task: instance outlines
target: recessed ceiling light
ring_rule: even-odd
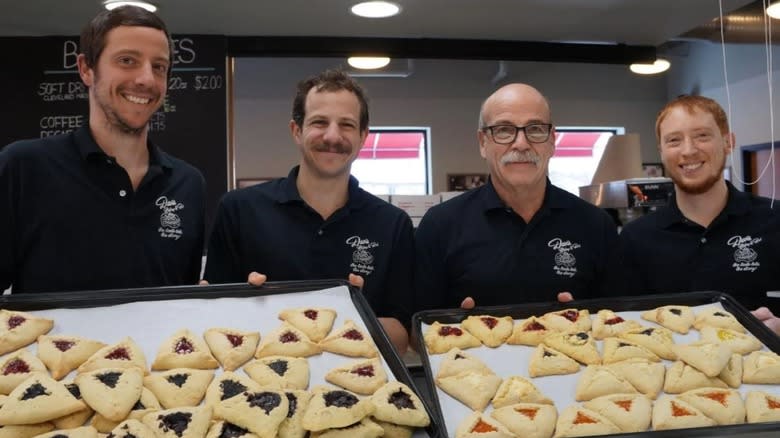
[[[348,64],[353,67],[359,69],[378,69],[384,67],[388,65],[390,61],[390,57],[348,57]]]
[[[400,6],[395,3],[384,1],[368,1],[356,4],[351,8],[351,12],[356,15],[369,18],[384,18],[396,15],[400,12]]]
[[[157,8],[156,6],[150,3],[143,1],[127,1],[111,0],[107,0],[103,2],[105,9],[111,10],[123,6],[135,6],[140,7],[147,10],[151,12],[156,12]]]
[[[776,19],[780,19],[780,2],[774,2],[774,3],[767,7],[766,12],[769,16]]]
[[[636,63],[630,65],[630,70],[635,73],[647,75],[656,74],[666,71],[670,68],[670,62],[664,59],[658,58],[654,63],[650,64],[644,64]]]

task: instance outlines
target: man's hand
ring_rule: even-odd
[[[362,288],[364,285],[364,281],[363,277],[355,274],[350,273],[348,277],[348,280],[350,284],[351,285],[358,288]]]
[[[471,297],[466,297],[460,305],[461,309],[469,310],[475,308],[475,300]],[[566,303],[574,300],[573,295],[569,292],[560,292],[557,296],[558,301],[562,303]]]
[[[780,335],[780,319],[776,316],[766,307],[761,307],[751,312],[755,317],[761,321],[775,333]]]
[[[263,274],[253,271],[248,276],[247,282],[251,285],[254,286],[260,286],[266,282],[267,278],[267,276]]]

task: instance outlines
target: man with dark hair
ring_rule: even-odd
[[[611,218],[598,208],[553,185],[548,178],[548,164],[555,151],[555,132],[549,102],[538,90],[526,84],[510,84],[500,88],[485,100],[481,108],[477,136],[481,156],[486,160],[490,176],[487,183],[430,209],[423,218],[415,236],[415,310],[456,307],[470,308],[475,305],[497,305],[557,300],[568,301],[573,297],[586,298],[601,294],[606,283],[608,262],[617,240],[616,228]]]
[[[251,284],[259,284],[267,278],[274,281],[334,278],[349,278],[354,283],[364,283],[363,292],[394,344],[402,351],[406,349],[407,333],[396,317],[406,314],[401,296],[407,296],[411,288],[413,230],[410,218],[401,210],[361,189],[350,171],[368,133],[368,106],[362,87],[344,72],[329,70],[299,83],[294,103],[290,131],[301,152],[301,162],[291,170],[288,177],[227,193],[221,201],[209,244],[204,279],[211,283],[240,282],[249,278]]]
[[[7,146],[0,153],[0,289],[12,286],[12,293],[144,287],[195,284],[199,278],[204,234],[204,179],[198,170],[162,151],[148,139],[148,121],[164,102],[171,63],[171,40],[164,23],[155,15],[138,7],[123,7],[99,13],[82,31],[78,70],[89,91],[89,124],[71,133],[41,139],[20,141]]]
[[[772,208],[770,200],[739,191],[724,179],[723,172],[727,156],[735,145],[735,135],[730,132],[726,114],[716,101],[702,96],[681,96],[668,103],[660,112],[656,121],[656,133],[662,161],[667,173],[675,183],[675,193],[669,205],[627,224],[620,235],[622,268],[616,272],[621,279],[617,288],[622,294],[667,293],[715,290],[729,293],[748,308],[767,305],[766,291],[780,290],[780,277],[776,271],[777,261],[780,257],[780,214]],[[766,307],[753,313],[776,331],[780,331],[780,323]]]

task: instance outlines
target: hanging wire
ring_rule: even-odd
[[[742,177],[741,172],[736,166],[733,170],[733,174],[736,180],[740,183],[748,186],[757,184],[764,176],[768,168],[772,167],[772,192],[770,208],[773,208],[776,195],[776,186],[774,160],[774,133],[773,88],[773,73],[772,68],[773,64],[771,42],[771,18],[767,15],[766,11],[768,0],[763,0],[764,21],[765,54],[767,70],[768,95],[769,99],[770,133],[770,158],[754,181],[744,181]],[[728,77],[723,10],[723,1],[719,0],[719,11],[722,55],[728,119],[732,122],[732,112],[730,90]],[[733,164],[733,155],[736,145],[732,145],[730,154]]]

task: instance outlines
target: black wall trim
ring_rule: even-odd
[[[630,64],[636,62],[652,63],[656,57],[656,48],[651,46],[634,46],[622,44],[592,44],[492,40],[376,38],[333,37],[228,37],[228,55],[238,57],[268,56],[285,57],[342,57],[358,55],[382,55],[397,58],[460,59],[554,62],[572,62],[614,64]]]

